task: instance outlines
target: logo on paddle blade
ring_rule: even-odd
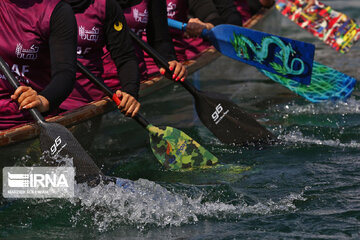
[[[52,156],[58,155],[61,151],[67,144],[66,143],[62,146],[59,148],[58,148],[62,142],[61,138],[59,135],[55,140],[54,144],[50,147],[50,152]]]
[[[213,120],[214,121],[216,125],[224,118],[227,113],[228,115],[229,110],[226,110],[224,113],[223,110],[224,110],[221,104],[218,104],[215,109],[215,112],[211,115]]]

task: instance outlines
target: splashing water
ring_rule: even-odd
[[[147,226],[167,227],[168,226],[177,226],[199,222],[200,218],[214,218],[220,220],[233,220],[240,219],[243,215],[247,214],[265,215],[277,212],[296,211],[295,201],[304,201],[303,192],[299,194],[292,193],[282,199],[277,201],[269,200],[263,204],[259,202],[253,205],[249,205],[242,199],[237,199],[238,204],[225,203],[220,200],[212,201],[205,201],[206,192],[198,189],[197,196],[192,197],[171,191],[160,185],[144,179],[140,179],[131,183],[131,187],[126,189],[121,188],[114,184],[105,185],[100,185],[94,188],[90,188],[86,185],[82,184],[76,186],[76,194],[77,198],[72,200],[72,204],[80,204],[81,208],[72,217],[73,224],[83,224],[85,215],[91,215],[92,225],[97,227],[100,232],[116,228],[122,225],[135,225],[139,229],[143,229]]]

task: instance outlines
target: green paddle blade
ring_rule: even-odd
[[[175,128],[167,126],[159,128],[150,124],[146,127],[149,132],[150,140],[150,144],[153,152],[155,156],[160,162],[164,167],[169,168],[173,170],[194,168],[199,167],[213,166],[218,163],[218,159],[211,153],[190,137],[183,132]]]
[[[279,83],[301,96],[314,103],[327,101],[330,100],[335,101],[339,100],[344,101],[349,98],[354,89],[357,80],[347,75],[329,67],[314,61],[313,72],[312,71],[311,84],[309,85],[304,85],[281,76],[276,74],[271,73],[261,69],[257,69],[260,71],[271,79]]]

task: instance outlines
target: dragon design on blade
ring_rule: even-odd
[[[253,60],[262,64],[269,55],[269,46],[272,44],[276,44],[282,51],[275,53],[275,57],[281,60],[283,64],[282,65],[274,62],[269,63],[273,69],[280,74],[285,75],[289,74],[294,75],[300,75],[304,73],[305,69],[305,65],[302,59],[297,58],[293,58],[289,67],[289,61],[290,57],[295,55],[296,51],[292,47],[290,44],[286,44],[279,38],[275,36],[267,36],[263,38],[261,44],[256,43],[254,44],[251,39],[250,39],[240,34],[233,33],[234,39],[230,41],[233,46],[237,56],[240,58],[248,60]],[[248,51],[248,46],[254,54],[254,59],[251,59],[250,55]],[[295,65],[298,61],[300,67],[297,71],[295,68]]]

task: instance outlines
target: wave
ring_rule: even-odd
[[[130,187],[122,188],[114,184],[106,185],[100,185],[94,188],[90,188],[86,185],[82,184],[76,187],[76,194],[77,198],[71,200],[74,205],[80,204],[82,206],[73,217],[72,221],[76,224],[81,224],[89,213],[93,225],[101,232],[110,230],[118,227],[124,224],[136,226],[139,230],[143,230],[148,226],[164,227],[171,226],[179,226],[185,224],[191,224],[199,222],[201,218],[215,218],[219,220],[237,220],[248,214],[265,215],[281,212],[296,211],[295,201],[305,201],[304,193],[291,193],[287,196],[277,201],[269,200],[250,205],[242,199],[237,200],[237,204],[226,203],[219,200],[215,201],[205,201],[204,192],[196,197],[190,197],[183,193],[182,194],[171,191],[156,183],[142,179],[139,180],[132,182]]]

